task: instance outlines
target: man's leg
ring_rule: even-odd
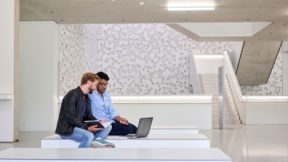
[[[131,134],[135,134],[137,131],[137,127],[131,123],[129,123],[130,131]]]
[[[103,130],[99,131],[98,130],[95,134],[94,142],[93,140],[92,145],[94,147],[108,147],[113,148],[116,146],[112,143],[108,142],[105,140],[107,137],[112,128],[112,127],[110,124],[108,127],[103,129]]]
[[[112,123],[112,129],[110,133],[108,134],[111,135],[125,135],[133,133],[136,133],[137,129],[137,127],[130,123],[127,125],[122,124],[118,122],[114,122],[116,123]]]
[[[109,126],[100,131],[97,131],[95,134],[95,138],[97,138],[106,139],[110,132],[112,128],[112,127],[110,124]]]
[[[73,133],[71,135],[65,136],[60,136],[63,138],[69,139],[80,142],[79,148],[86,148],[91,147],[92,142],[94,138],[94,134],[84,129],[83,129],[76,127],[75,126]]]

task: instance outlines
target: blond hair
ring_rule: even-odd
[[[87,83],[89,81],[94,82],[96,80],[100,80],[100,79],[95,73],[89,72],[87,72],[83,74],[81,80],[81,85],[83,85]]]

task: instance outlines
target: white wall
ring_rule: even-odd
[[[0,1],[0,129],[1,127],[0,136],[0,142],[11,142],[17,139],[18,133],[17,129],[17,125],[15,122],[16,103],[17,95],[16,89],[18,69],[17,61],[18,57],[18,46],[17,42],[18,38],[18,29],[19,7],[19,0],[10,0],[8,1]]]
[[[177,128],[190,127],[195,127],[199,129],[212,129],[212,96],[149,96],[112,96],[112,100],[113,104],[116,108],[120,115],[125,117],[132,123],[137,125],[140,117],[154,117],[152,127],[159,127],[157,128],[166,127],[173,127]],[[60,110],[61,103],[64,96],[60,96],[58,103],[58,109]],[[53,119],[57,121],[57,117]]]
[[[54,111],[53,106],[53,96],[57,96],[57,66],[58,44],[58,24],[51,22],[20,22],[20,70],[20,98],[19,121],[19,131],[54,131],[53,114]]]
[[[132,123],[137,124],[140,117],[150,117],[150,116],[154,117],[153,122],[153,127],[160,127],[167,126],[176,127],[194,126],[200,129],[212,129],[212,101],[209,103],[199,102],[201,103],[170,103],[168,99],[166,102],[167,103],[115,103],[114,106],[117,107],[117,110]],[[193,101],[193,97],[197,98],[198,96],[188,96],[192,98],[191,101]],[[202,96],[207,98],[210,97],[210,101],[212,96]],[[158,97],[152,96],[156,99]],[[174,100],[176,99],[171,99]]]
[[[199,74],[218,74],[218,68],[222,66],[223,66],[223,55],[195,55],[195,63],[198,75]]]
[[[14,14],[14,1],[1,1],[0,4],[0,27],[1,25],[0,34],[0,82],[1,80],[0,89],[0,93],[8,94],[12,94],[14,90],[14,76],[13,78],[14,72],[14,40],[15,42],[14,35],[15,26],[14,21],[15,21]]]
[[[235,42],[231,42],[231,51],[227,51],[230,59],[231,61],[232,66],[233,66],[235,72],[237,70],[238,64],[240,60],[240,57],[242,50],[244,42],[237,41]]]
[[[288,113],[288,97],[286,96],[245,96],[243,98],[245,106],[244,108],[245,110],[245,116],[246,120],[243,122],[246,124],[288,124],[288,117],[287,119]]]

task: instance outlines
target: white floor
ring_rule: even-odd
[[[288,125],[269,125],[271,126],[263,125],[252,125],[248,126],[243,126],[239,129],[223,130],[201,131],[200,133],[206,134],[211,140],[211,147],[219,147],[236,162],[288,162]]]
[[[202,130],[199,132],[206,135],[211,141],[211,147],[217,147],[221,149],[228,155],[232,158],[234,162],[288,162],[288,125],[273,125],[269,126],[265,125],[255,125],[253,126],[243,126],[238,129],[214,130]],[[40,139],[53,133],[54,132],[21,132],[19,142],[11,143],[0,143],[0,150],[11,147],[40,147]]]

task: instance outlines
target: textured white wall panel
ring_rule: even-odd
[[[79,85],[80,79],[83,72],[90,71],[96,72],[101,71],[107,72],[111,79],[109,87],[109,91],[114,95],[189,95],[189,80],[188,68],[189,54],[222,54],[224,50],[231,51],[232,43],[226,42],[197,42],[181,34],[164,24],[101,24],[79,25],[75,24],[71,25],[63,24],[60,27],[60,53],[59,88],[59,94],[63,95],[69,90]]]

